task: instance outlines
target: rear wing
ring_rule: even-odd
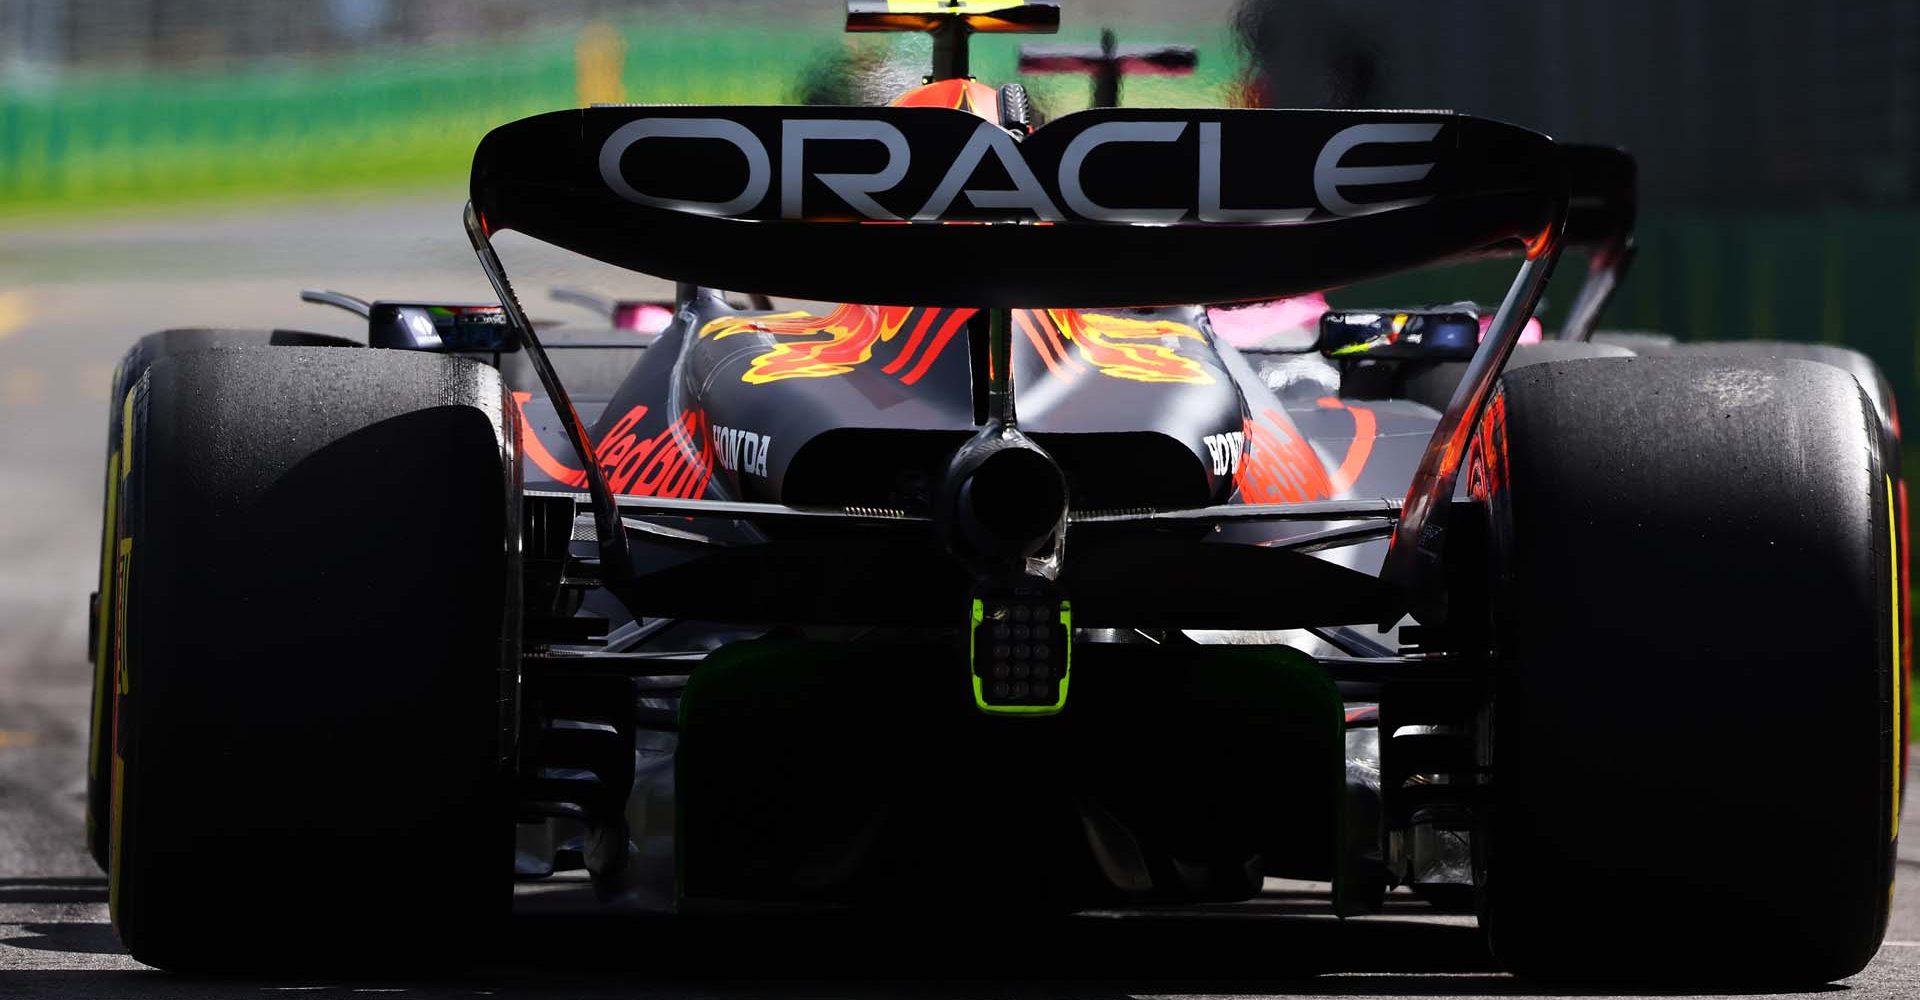
[[[1099,109],[1062,117],[1021,141],[972,114],[941,108],[625,107],[552,112],[514,122],[489,132],[475,154],[472,202],[487,232],[509,229],[626,268],[677,280],[804,298],[904,305],[1092,307],[1254,299],[1329,287],[1454,257],[1515,247],[1537,253],[1558,233],[1568,197],[1561,161],[1548,138],[1515,126],[1460,115],[1419,112]],[[960,259],[1000,266],[949,266]]]
[[[492,233],[509,229],[612,264],[680,281],[794,297],[865,303],[983,308],[994,317],[977,345],[1012,427],[1009,308],[1122,306],[1263,298],[1309,291],[1467,255],[1520,251],[1526,259],[1429,443],[1398,518],[1383,574],[1413,601],[1444,601],[1444,588],[1432,585],[1460,466],[1494,381],[1540,299],[1561,247],[1570,202],[1565,160],[1551,139],[1514,125],[1440,112],[1102,109],[1066,116],[1021,139],[979,117],[949,109],[622,106],[548,113],[490,131],[475,153],[468,233],[586,469],[605,573],[631,572],[621,512],[650,509],[614,497],[592,456],[592,447],[491,246]],[[1226,512],[1232,517],[1289,518],[1300,514],[1285,504]]]

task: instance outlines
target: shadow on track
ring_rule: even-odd
[[[117,936],[110,925],[102,923],[44,922],[14,925],[20,933],[0,938],[0,945],[36,951],[84,955],[117,955],[125,953]]]
[[[524,915],[476,969],[450,977],[201,979],[147,972],[0,972],[0,991],[12,996],[183,998],[258,997],[286,991],[325,995],[380,989],[414,997],[508,996],[698,998],[705,1000],[818,997],[958,999],[1041,990],[1051,999],[1119,1000],[1143,994],[1390,996],[1548,995],[1607,996],[1610,990],[1543,989],[1498,975],[1471,922],[1440,923],[1390,917],[1344,921],[1285,911],[1312,902],[1267,896],[1252,906],[1222,907],[1195,914],[1017,920],[942,914],[889,919],[843,916],[645,918],[563,913]],[[11,939],[15,946],[93,951],[113,935],[100,923],[22,926],[39,939]]]

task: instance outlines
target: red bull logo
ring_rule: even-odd
[[[658,433],[642,439],[636,429],[649,410],[645,405],[633,407],[613,425],[594,448],[596,462],[615,494],[697,499],[704,496],[713,472],[714,452],[704,410],[690,409]],[[532,394],[518,391],[514,395],[519,418],[522,447],[529,461],[555,481],[573,488],[586,488],[586,473],[558,459],[545,446],[522,408]]]
[[[675,498],[695,498],[703,496],[712,474],[714,454],[704,411],[695,409],[683,412],[679,419],[656,435],[642,439],[634,430],[645,413],[645,407],[635,407],[612,427],[596,449],[596,460],[614,493]],[[689,453],[681,442],[697,443],[698,453]]]

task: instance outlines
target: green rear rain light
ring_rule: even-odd
[[[972,601],[969,652],[975,703],[984,712],[997,715],[1041,716],[1059,713],[1066,703],[1070,676],[1072,623],[1070,602],[1009,595],[1003,598],[976,598]]]

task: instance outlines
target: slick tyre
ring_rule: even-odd
[[[114,926],[135,959],[172,970],[301,969],[439,961],[483,941],[510,905],[512,826],[504,769],[503,721],[511,721],[512,536],[517,502],[503,423],[504,391],[494,370],[466,360],[403,352],[244,347],[159,358],[128,391],[116,566],[114,792],[110,841],[110,899]]]
[[[1668,354],[1678,341],[1673,335],[1648,331],[1604,330],[1594,331],[1590,341],[1624,347],[1637,356],[1654,356]]]
[[[1674,345],[1670,350],[1674,355],[1734,359],[1797,359],[1832,365],[1850,373],[1866,392],[1879,419],[1883,458],[1896,489],[1896,527],[1900,537],[1903,595],[1911,590],[1910,569],[1907,564],[1910,542],[1907,536],[1907,505],[1903,469],[1903,449],[1899,429],[1898,410],[1891,383],[1873,360],[1858,350],[1825,343],[1785,341],[1732,341],[1728,342],[1699,342]],[[1904,608],[1900,639],[1903,688],[1912,688],[1911,609]],[[1910,723],[1902,732],[1904,761],[1911,740]]]
[[[1545,362],[1592,358],[1631,356],[1632,352],[1626,348],[1607,344],[1556,340],[1516,346],[1504,370],[1509,372]],[[1422,403],[1437,411],[1445,411],[1467,368],[1467,362],[1441,362],[1409,375],[1406,381],[1406,398]]]
[[[87,773],[86,825],[89,852],[104,872],[108,864],[111,791],[111,697],[103,694],[110,689],[110,662],[103,652],[113,631],[113,556],[117,543],[116,492],[121,451],[122,405],[127,387],[137,382],[157,358],[222,347],[300,346],[319,347],[354,347],[354,341],[322,334],[285,330],[187,328],[162,331],[144,336],[128,351],[114,372],[111,388],[107,437],[106,489],[103,501],[99,580],[92,609],[89,643],[90,659],[94,666]]]
[[[1891,476],[1883,461],[1875,409],[1854,378],[1833,366],[1796,361],[1669,357],[1586,360],[1535,366],[1503,376],[1476,449],[1471,477],[1490,514],[1497,683],[1490,724],[1491,801],[1480,845],[1481,920],[1496,958],[1521,975],[1554,980],[1695,981],[1778,988],[1827,982],[1859,971],[1875,953],[1886,927],[1897,829],[1897,750],[1902,700],[1895,651],[1897,592]]]
[[[1736,341],[1732,342],[1699,342],[1675,344],[1666,350],[1673,356],[1755,360],[1803,360],[1831,365],[1852,375],[1867,394],[1879,419],[1894,459],[1898,456],[1897,416],[1891,384],[1875,363],[1860,351],[1831,344],[1781,341]]]

